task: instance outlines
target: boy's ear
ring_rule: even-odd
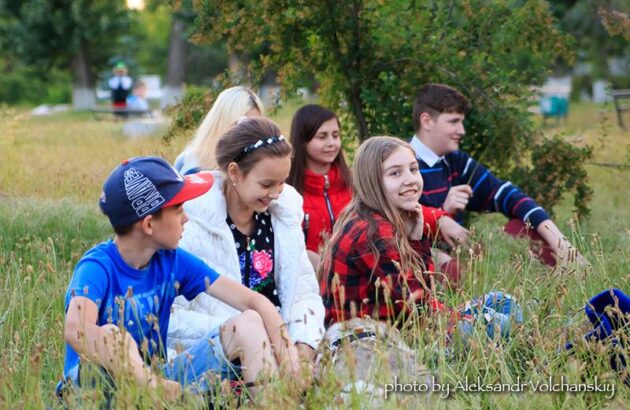
[[[139,222],[137,222],[141,224],[141,228],[144,234],[147,235],[151,235],[153,232],[153,226],[154,216],[152,215],[148,215],[140,221]]]
[[[428,113],[423,111],[420,115],[420,128],[429,131],[431,130],[433,121],[433,117]]]

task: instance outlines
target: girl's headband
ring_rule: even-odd
[[[234,158],[233,162],[238,162],[246,156],[252,152],[262,147],[268,146],[285,140],[285,138],[282,134],[278,136],[275,136],[264,139],[260,139],[254,143],[250,144],[243,148],[243,150]]]

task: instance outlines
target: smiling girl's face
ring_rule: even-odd
[[[265,157],[256,163],[246,175],[242,173],[238,167],[231,168],[229,172],[231,182],[235,184],[234,187],[242,205],[257,212],[263,212],[267,210],[271,201],[278,198],[283,189],[285,181],[289,174],[291,163],[291,157],[288,155],[284,157]]]
[[[402,146],[395,149],[389,157],[382,163],[383,175],[383,184],[385,191],[385,195],[392,205],[401,210],[410,211],[414,211],[418,203],[423,187],[423,180],[419,171],[418,163],[413,152],[407,148]]]

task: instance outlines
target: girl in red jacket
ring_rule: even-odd
[[[303,225],[309,257],[316,270],[318,265],[320,248],[324,243],[324,238],[328,237],[341,211],[351,201],[351,175],[343,155],[339,120],[333,112],[319,105],[311,104],[298,109],[293,118],[291,129],[291,140],[294,150],[290,174],[287,181],[304,197],[303,208],[305,214]]]

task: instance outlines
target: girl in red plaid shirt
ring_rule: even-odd
[[[323,262],[320,267],[320,288],[326,310],[326,325],[359,317],[369,316],[377,320],[393,322],[418,304],[425,304],[429,299],[429,279],[425,272],[433,271],[430,242],[423,234],[422,208],[418,201],[422,191],[423,182],[414,152],[408,143],[393,137],[372,137],[359,147],[353,165],[353,198],[350,204],[341,214],[329,242],[324,249]]]

